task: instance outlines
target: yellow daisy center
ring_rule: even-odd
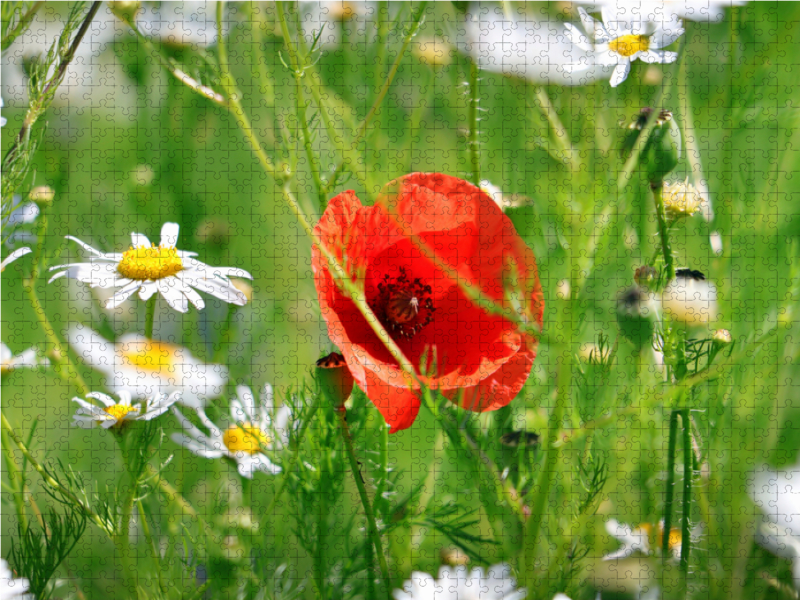
[[[643,52],[649,50],[650,41],[648,37],[643,35],[624,35],[609,42],[609,50],[617,53],[623,56],[628,57],[632,56],[638,52]]]
[[[149,248],[145,246],[133,247],[123,253],[123,257],[117,267],[117,271],[125,277],[134,280],[156,280],[171,276],[181,271],[184,267],[175,247],[159,246],[153,245]]]
[[[663,189],[662,195],[667,216],[673,220],[688,216],[692,216],[700,210],[703,199],[695,187],[687,182],[666,184]]]
[[[0,363],[0,374],[4,375],[11,371],[12,367],[10,361],[3,361],[1,362]]]
[[[104,408],[104,411],[114,418],[119,422],[129,413],[138,410],[136,406],[128,405],[116,404],[111,406]]]
[[[645,523],[638,526],[637,530],[643,532],[647,535],[651,548],[661,548],[663,543],[663,524],[659,524],[657,534],[655,529],[650,523]],[[676,528],[671,528],[669,535],[668,544],[669,550],[674,554],[680,550],[682,541],[682,536],[680,530]]]
[[[154,341],[138,341],[125,343],[120,345],[118,351],[124,362],[136,368],[153,372],[163,373],[172,371],[178,347],[171,344]]]
[[[269,444],[270,440],[268,436],[259,428],[246,421],[240,425],[233,425],[227,429],[223,435],[223,442],[230,452],[243,452],[252,455],[260,451],[261,447]]]

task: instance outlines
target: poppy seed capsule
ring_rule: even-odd
[[[322,391],[328,400],[334,405],[337,410],[343,411],[345,402],[350,395],[354,385],[354,379],[342,355],[334,352],[316,361],[316,375]]]

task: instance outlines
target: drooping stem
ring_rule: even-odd
[[[387,561],[383,549],[380,535],[372,508],[356,457],[351,434],[346,419],[346,411],[341,410],[337,412],[351,469],[367,519],[368,530],[379,564],[387,598],[391,598],[391,583]]]
[[[680,567],[684,574],[688,574],[691,542],[690,523],[692,500],[692,489],[694,469],[693,466],[693,454],[691,426],[689,409],[684,409],[681,414],[681,419],[683,431],[684,477],[682,520],[682,529],[681,546]]]
[[[665,495],[662,541],[662,559],[667,560],[670,554],[669,541],[672,522],[672,508],[674,496],[675,471],[675,457],[677,442],[678,414],[681,412],[677,410],[672,410],[670,415],[667,466],[667,477]]]
[[[147,301],[146,308],[146,313],[145,330],[144,335],[149,340],[153,340],[154,319],[156,304],[157,294],[155,294]]]
[[[671,248],[663,198],[663,185],[652,185],[651,189],[654,198],[662,250],[667,271],[667,280],[671,281],[675,276],[674,260]]]
[[[476,62],[470,59],[469,102],[469,149],[472,183],[476,186],[480,186],[480,169],[478,117],[478,106],[479,98],[478,94],[479,74],[479,70]]]

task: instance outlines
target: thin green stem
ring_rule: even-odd
[[[155,569],[160,590],[163,594],[167,594],[167,588],[163,579],[162,569],[159,550],[151,533],[146,513],[142,501],[138,501],[137,506],[138,512],[144,535],[150,549]]]
[[[4,52],[24,30],[44,3],[42,0],[34,3],[32,7],[24,14],[20,18],[20,19],[14,27],[2,40],[2,44],[0,47]]]
[[[146,308],[146,313],[145,330],[144,335],[149,340],[153,340],[154,319],[156,306],[157,294],[155,294],[147,301]]]
[[[37,240],[36,249],[32,261],[31,283],[36,282],[40,273],[40,262],[43,256],[44,247],[44,243],[46,236],[48,224],[47,215],[45,210],[41,210],[38,220]]]
[[[674,498],[675,470],[675,458],[677,443],[678,415],[681,412],[677,410],[672,410],[670,415],[669,424],[669,434],[667,464],[667,475],[665,495],[662,541],[662,560],[667,561],[670,556],[670,550],[669,545],[672,520],[672,509]]]
[[[23,281],[23,286],[27,294],[32,306],[37,319],[51,344],[53,345],[59,361],[65,366],[67,373],[67,380],[73,384],[82,396],[86,396],[90,391],[84,380],[77,371],[69,358],[66,350],[59,339],[54,329],[49,321],[36,293],[34,283],[30,278]]]
[[[690,521],[692,509],[692,489],[694,469],[693,464],[693,454],[690,414],[689,408],[682,410],[681,417],[683,432],[684,476],[682,524],[680,567],[685,576],[689,574],[689,568],[691,541]],[[664,536],[669,537],[666,528]]]
[[[13,494],[15,509],[19,523],[21,529],[26,530],[28,525],[28,520],[24,504],[24,479],[17,464],[8,440],[8,435],[4,429],[0,434],[0,441],[2,444],[7,471],[7,475],[11,486],[11,493]]]
[[[80,509],[84,514],[106,533],[110,534],[107,526],[100,517],[70,491],[59,483],[49,475],[42,465],[35,459],[19,436],[16,433],[4,415],[0,412],[0,423],[4,429],[14,442],[17,447],[33,468],[40,476],[46,485],[72,503],[76,507]]]
[[[561,161],[567,164],[573,172],[577,172],[580,167],[578,156],[571,143],[569,133],[562,123],[555,108],[545,90],[540,86],[536,86],[534,95],[536,102],[540,109],[547,119],[555,135],[555,140],[562,154]]]
[[[421,2],[416,12],[412,18],[412,23],[409,29],[401,47],[379,93],[370,109],[359,128],[352,143],[353,149],[361,141],[365,134],[372,119],[381,105],[396,74],[409,45],[419,29],[426,6],[428,2]],[[329,179],[322,192],[327,195],[331,190],[337,179],[338,174],[345,163],[345,160],[340,160]]]
[[[654,199],[661,245],[666,267],[667,280],[670,281],[674,279],[675,275],[675,271],[674,260],[671,248],[663,198],[663,185],[653,185],[651,189]]]
[[[381,538],[367,492],[361,474],[356,456],[352,439],[346,417],[346,411],[340,409],[337,413],[339,419],[350,466],[367,519],[368,529],[378,560],[387,598],[391,598],[391,583],[387,561],[383,551]]]
[[[320,174],[318,163],[311,144],[311,137],[306,116],[308,104],[305,97],[303,78],[305,73],[306,64],[300,64],[300,58],[298,53],[290,42],[291,38],[282,2],[276,2],[276,10],[284,39],[288,49],[296,86],[295,103],[296,117],[300,123],[303,137],[303,143],[317,194],[320,210],[324,211],[327,203]]]
[[[470,71],[469,86],[469,113],[468,117],[469,127],[469,142],[468,140],[472,182],[476,187],[480,187],[480,166],[478,118],[479,88],[479,68],[474,60],[469,60]]]
[[[529,586],[534,583],[536,550],[539,536],[545,518],[545,509],[549,504],[550,488],[558,466],[560,447],[556,444],[562,424],[563,418],[571,393],[572,363],[572,353],[569,344],[561,345],[557,373],[557,390],[555,406],[549,416],[547,438],[544,447],[546,451],[545,463],[536,487],[537,491],[524,534],[522,551],[524,568],[523,579]],[[560,317],[560,330],[566,329],[568,340],[573,329],[572,314],[573,303],[567,300],[563,302]]]

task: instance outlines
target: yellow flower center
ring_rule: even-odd
[[[661,549],[663,542],[663,524],[659,524],[657,534],[655,529],[649,522],[639,525],[636,531],[644,532],[648,536],[649,544],[651,549],[656,548]],[[679,529],[675,528],[671,528],[669,535],[668,546],[670,551],[674,554],[680,551],[682,540],[682,535]]]
[[[259,428],[254,426],[249,422],[245,422],[240,425],[233,425],[227,429],[223,435],[223,442],[230,452],[243,452],[252,455],[260,451],[261,447],[269,444],[270,440],[268,436]]]
[[[123,257],[117,267],[117,271],[123,276],[133,280],[156,280],[171,276],[183,270],[182,262],[175,247],[157,246],[153,245],[149,248],[145,246],[131,248],[123,253]]]
[[[650,42],[648,37],[643,35],[625,35],[611,41],[608,49],[623,56],[628,57],[632,56],[638,52],[648,51]]]
[[[138,410],[137,406],[128,405],[116,404],[109,407],[104,408],[104,411],[113,417],[119,422],[129,413]]]
[[[161,373],[172,372],[178,347],[171,344],[154,341],[138,341],[125,343],[119,346],[118,352],[125,363],[136,368],[148,371]]]
[[[703,201],[702,197],[695,187],[687,182],[681,182],[665,184],[662,194],[667,217],[672,220],[676,220],[682,217],[691,216],[699,211]]]

